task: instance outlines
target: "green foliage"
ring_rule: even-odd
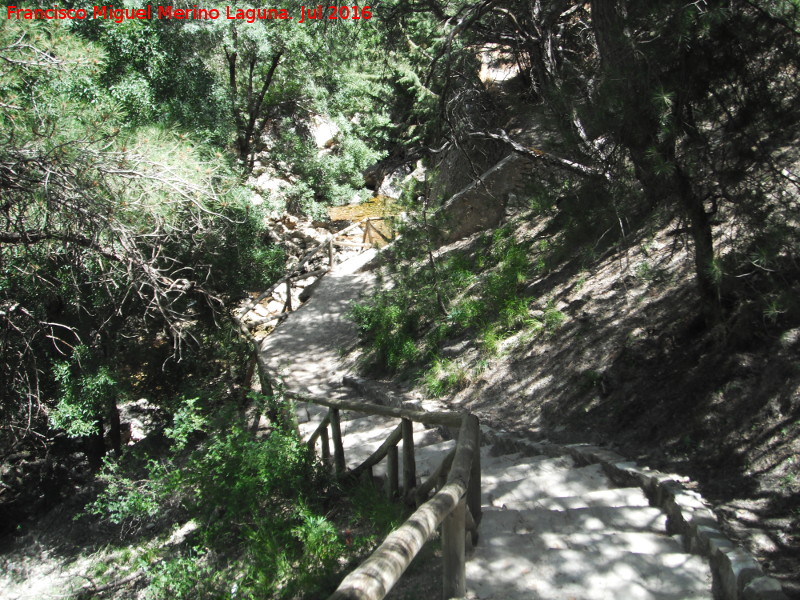
[[[225,523],[243,520],[248,523],[262,510],[265,498],[286,498],[299,497],[313,489],[316,479],[314,465],[306,447],[296,436],[279,431],[273,431],[266,440],[257,440],[247,431],[239,427],[233,427],[228,431],[220,431],[211,438],[202,450],[193,454],[181,473],[182,485],[194,491],[187,501],[191,512],[208,522],[217,510],[222,509]]]
[[[52,427],[63,429],[72,437],[86,436],[97,432],[97,420],[102,417],[106,408],[116,403],[123,392],[116,376],[108,365],[100,363],[96,358],[91,357],[89,348],[85,346],[77,346],[70,361],[62,361],[54,365],[54,376],[59,386],[60,393],[56,404],[49,417]]]
[[[363,131],[343,117],[335,120],[339,132],[334,150],[320,153],[310,138],[302,134],[290,119],[283,120],[274,149],[270,153],[272,159],[289,166],[294,182],[286,193],[286,210],[296,214],[304,214],[315,219],[324,219],[327,206],[352,203],[354,198],[363,200],[366,196],[363,186],[363,171],[380,158],[380,154],[368,145],[358,132]]]
[[[406,516],[406,511],[402,503],[395,502],[388,499],[385,494],[378,493],[371,481],[360,480],[348,493],[349,501],[351,501],[356,524],[365,525],[369,527],[376,538],[380,539],[403,523]]]
[[[391,288],[377,292],[367,301],[354,306],[350,313],[358,325],[364,343],[371,351],[370,358],[378,368],[395,371],[419,366],[421,382],[431,395],[440,396],[466,388],[478,372],[459,361],[439,358],[443,340],[471,336],[484,357],[494,356],[510,346],[505,342],[513,337],[515,346],[540,335],[553,335],[567,319],[551,300],[541,311],[531,311],[533,299],[524,290],[533,274],[543,275],[540,261],[548,261],[557,247],[547,238],[520,242],[515,237],[511,226],[485,233],[469,250],[453,251],[436,259],[435,273],[427,255],[423,229],[418,225],[407,228],[395,246]],[[442,312],[437,296],[443,299],[447,312]]]
[[[431,396],[438,397],[460,390],[468,386],[472,379],[470,371],[465,365],[458,361],[447,359],[435,358],[431,366],[424,374],[422,378],[423,384],[426,390]]]
[[[389,369],[395,369],[415,361],[420,356],[414,340],[415,322],[402,307],[399,295],[391,292],[379,292],[367,303],[354,304],[350,314],[357,324],[363,336],[367,336],[376,354],[377,361]]]
[[[213,350],[188,349],[191,341],[209,337],[227,313],[224,304],[270,282],[283,271],[283,251],[263,243],[263,215],[252,208],[229,159],[198,137],[174,129],[169,118],[157,119],[149,113],[167,97],[164,64],[150,58],[165,56],[169,38],[156,22],[112,24],[94,21],[75,25],[93,44],[76,37],[65,22],[10,22],[0,32],[3,56],[0,101],[10,109],[1,112],[0,158],[7,167],[4,242],[0,248],[0,304],[14,309],[0,311],[4,331],[2,377],[9,396],[0,409],[4,423],[17,419],[30,427],[32,414],[49,416],[49,424],[80,436],[96,431],[96,421],[132,384],[133,366],[155,357],[154,347],[169,348],[177,360]],[[166,386],[178,385],[189,371],[186,360],[178,368],[171,362]],[[127,68],[106,70],[120,55],[106,56],[103,45],[120,49]],[[159,366],[167,363],[170,354],[159,356]]]
[[[167,123],[177,122],[184,128],[210,141],[223,142],[232,129],[227,119],[222,118],[228,107],[223,88],[219,84],[212,64],[205,59],[206,52],[214,42],[213,33],[206,28],[178,20],[172,21],[167,24],[155,19],[148,21],[125,21],[118,23],[108,20],[91,20],[76,22],[75,29],[86,38],[91,40],[107,51],[102,64],[101,84],[117,102],[118,108],[123,111],[127,122],[138,125],[156,122]],[[147,5],[141,2],[127,2],[126,8],[137,8]]]
[[[146,477],[137,480],[124,471],[116,461],[106,460],[97,478],[105,486],[97,498],[87,508],[88,512],[102,517],[115,524],[125,524],[128,528],[135,529],[159,514],[168,498],[169,488],[165,483],[168,473],[160,462],[153,460],[148,461],[145,469]]]
[[[303,545],[305,559],[310,567],[319,567],[324,568],[332,566],[342,554],[344,550],[344,545],[334,525],[324,516],[312,512],[307,508],[301,505],[299,510],[300,524],[291,531],[292,535]]]
[[[433,361],[425,377],[426,385],[436,394],[463,385],[465,378],[435,357],[439,344],[444,338],[473,329],[480,330],[484,346],[491,355],[496,348],[498,336],[515,330],[529,322],[529,300],[521,294],[521,286],[527,279],[530,266],[527,249],[515,241],[508,230],[498,230],[483,240],[484,247],[477,251],[472,258],[457,252],[437,262],[436,273],[420,251],[419,244],[405,238],[406,246],[397,250],[421,261],[398,269],[391,289],[377,292],[369,301],[354,305],[350,313],[359,327],[362,337],[373,348],[373,360],[382,368],[397,370],[422,361]],[[443,315],[438,304],[437,294],[448,303],[447,315]]]
[[[150,580],[145,597],[149,600],[164,600],[219,597],[223,585],[215,574],[214,566],[209,562],[205,552],[201,549],[182,556],[171,558],[160,562],[148,570]]]
[[[544,317],[543,322],[547,331],[551,333],[555,332],[563,323],[566,319],[566,314],[555,308],[555,304],[552,300],[548,304],[544,312]]]
[[[323,589],[330,591],[331,577],[339,571],[339,559],[350,551],[335,525],[321,512],[327,480],[306,447],[294,433],[274,430],[264,439],[257,439],[228,412],[217,415],[217,425],[200,415],[199,400],[184,401],[184,409],[176,413],[175,424],[168,433],[180,443],[202,426],[211,434],[185,458],[146,459],[141,467],[128,460],[126,466],[108,460],[99,478],[105,487],[88,511],[133,530],[158,517],[169,507],[180,507],[184,515],[199,524],[191,545],[165,560],[147,566],[149,577],[148,597],[178,599],[211,598],[230,593],[234,580],[237,598],[293,598],[299,593],[312,595]]]
[[[193,398],[189,399],[184,399],[179,403],[179,407],[173,414],[173,426],[169,427],[164,430],[165,435],[173,441],[175,450],[179,451],[185,448],[190,435],[197,431],[202,431],[206,426],[207,420],[201,413],[201,407],[198,405],[200,398]]]

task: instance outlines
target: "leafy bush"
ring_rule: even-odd
[[[220,582],[218,577],[215,577],[215,569],[204,552],[200,550],[162,561],[148,569],[150,580],[145,596],[148,600],[167,600],[197,598],[218,598],[225,584]]]
[[[270,153],[270,158],[277,163],[285,165],[292,172],[294,182],[285,194],[287,211],[316,219],[325,219],[327,207],[348,204],[357,198],[364,201],[367,195],[363,188],[363,171],[380,158],[380,154],[370,147],[360,135],[360,131],[345,118],[336,120],[340,130],[333,151],[320,153],[310,138],[297,129],[296,124],[287,119],[282,123],[278,141]]]
[[[58,362],[54,366],[54,375],[60,391],[56,405],[49,415],[51,425],[55,428],[63,429],[72,437],[87,436],[98,432],[98,415],[102,415],[109,405],[116,405],[117,399],[124,394],[117,375],[113,373],[110,366],[99,361],[97,357],[92,357],[88,346],[78,345],[75,350],[71,360]]]
[[[508,230],[500,229],[483,240],[486,250],[476,252],[473,260],[458,252],[438,262],[435,273],[428,261],[423,260],[406,268],[399,268],[394,278],[394,288],[376,293],[369,301],[354,305],[351,315],[359,326],[362,337],[373,348],[373,359],[380,367],[395,370],[423,361],[434,360],[434,365],[425,377],[430,388],[441,392],[440,364],[434,358],[440,342],[447,337],[475,328],[483,332],[484,346],[492,353],[499,335],[524,325],[527,321],[529,300],[520,295],[520,285],[527,280],[529,261],[525,248],[515,241]],[[447,315],[442,315],[439,297],[447,303]],[[420,260],[420,245],[416,244],[416,258]],[[415,251],[407,247],[404,251],[415,257]],[[452,382],[443,384],[447,388],[454,387]]]
[[[363,341],[371,351],[369,357],[377,367],[394,371],[422,365],[422,383],[430,394],[438,396],[455,391],[467,385],[474,374],[467,367],[438,357],[442,341],[471,331],[484,355],[496,355],[509,337],[523,330],[526,334],[518,339],[523,342],[536,335],[555,332],[567,317],[550,303],[538,318],[531,314],[531,298],[525,294],[524,287],[535,267],[531,267],[531,256],[541,257],[552,249],[548,241],[522,243],[515,239],[510,228],[501,228],[483,235],[469,254],[457,250],[437,259],[435,273],[427,254],[424,236],[419,228],[406,233],[394,247],[395,258],[392,287],[375,293],[369,300],[354,305],[350,314],[357,324]],[[443,300],[447,313],[442,312],[439,298]]]
[[[249,522],[265,508],[263,503],[268,499],[274,502],[284,499],[300,498],[314,490],[314,484],[318,480],[317,471],[307,448],[295,435],[276,430],[263,440],[254,439],[250,432],[239,426],[233,426],[227,431],[220,431],[211,437],[204,446],[193,454],[181,472],[181,486],[193,491],[186,500],[191,513],[209,523],[216,517],[222,516],[224,522]]]
[[[191,546],[165,560],[146,566],[151,579],[146,596],[155,600],[229,597],[252,598],[287,598],[330,591],[333,578],[340,571],[339,558],[353,550],[346,545],[336,526],[322,513],[328,479],[295,433],[277,429],[261,440],[235,421],[231,413],[217,415],[219,422],[229,422],[225,427],[212,429],[211,435],[185,458],[147,459],[142,468],[129,461],[127,468],[108,460],[99,479],[106,485],[88,511],[133,530],[163,514],[167,507],[178,507],[199,525]],[[185,402],[185,410],[177,412],[174,425],[168,432],[178,442],[183,442],[190,431],[211,427],[208,417],[200,414],[197,400]]]
[[[442,396],[448,393],[460,390],[468,386],[472,379],[470,370],[462,363],[448,359],[435,358],[432,365],[423,376],[423,383],[428,393],[434,397]]]
[[[390,500],[383,494],[376,493],[375,487],[372,482],[361,480],[348,491],[348,497],[351,501],[356,523],[369,526],[379,538],[385,535],[402,524],[406,516],[406,508],[401,504]]]
[[[137,529],[143,524],[160,513],[168,499],[169,487],[164,483],[168,472],[158,461],[150,460],[145,467],[146,476],[138,480],[124,471],[116,461],[106,460],[102,470],[98,475],[98,480],[105,486],[96,499],[87,508],[90,513],[100,516],[115,524],[124,525],[129,529]]]
[[[394,370],[416,361],[421,356],[415,341],[415,314],[412,307],[405,309],[402,305],[402,297],[390,291],[377,293],[368,303],[354,304],[349,315],[356,321],[363,336],[368,338],[373,349],[376,362],[389,369]]]

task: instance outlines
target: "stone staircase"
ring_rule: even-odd
[[[493,447],[488,447],[489,457],[482,463],[483,513],[480,541],[467,565],[467,586],[472,598],[487,600],[539,599],[544,600],[666,599],[683,600],[712,598],[712,580],[709,567],[701,557],[685,553],[681,541],[668,535],[666,515],[659,509],[652,507],[640,488],[618,488],[610,481],[599,464],[578,467],[571,457],[527,456],[517,453],[491,456]]]
[[[527,456],[519,452],[504,453],[502,445],[489,444],[481,447],[483,515],[479,530],[479,540],[466,565],[468,600],[572,600],[694,600],[713,598],[711,569],[703,557],[686,553],[681,538],[667,533],[667,515],[651,505],[640,487],[617,487],[605,474],[600,464],[580,466],[568,455],[554,457],[543,455]],[[364,461],[397,426],[397,419],[342,411],[342,439],[349,469]],[[456,444],[438,429],[415,424],[414,439],[418,483],[426,479]],[[314,405],[299,404],[298,409],[302,435],[307,438],[323,418]],[[376,480],[385,476],[384,462],[372,470]],[[352,399],[356,394],[341,390]]]

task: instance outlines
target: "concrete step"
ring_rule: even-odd
[[[439,465],[448,453],[456,446],[456,440],[450,440],[442,441],[422,447],[416,445],[416,438],[415,441],[415,468],[418,480],[424,479],[431,474]],[[400,461],[400,469],[402,469],[403,460],[401,452]]]
[[[296,402],[295,407],[295,412],[298,422],[301,426],[313,421],[319,422],[327,413],[329,409],[327,407],[307,402]],[[342,410],[340,413],[340,421],[344,422],[370,416],[363,412],[347,410]],[[340,392],[328,394],[329,398],[339,399],[353,401],[364,401],[359,397],[345,391]]]
[[[478,544],[475,555],[466,565],[468,598],[486,600],[692,600],[711,600],[711,575],[703,558],[679,553],[661,553],[657,555],[626,553],[604,548],[600,551],[559,550],[553,549],[546,552],[525,554],[516,545],[509,548]]]
[[[555,550],[572,550],[584,552],[597,552],[602,554],[621,553],[653,555],[663,553],[679,554],[684,552],[681,540],[662,533],[621,531],[596,531],[560,532],[504,533],[495,533],[486,540],[482,539],[478,542],[487,548],[499,548],[524,554],[545,553]]]
[[[657,508],[640,506],[620,507],[594,506],[595,507],[560,510],[550,510],[542,508],[519,509],[484,507],[480,530],[494,534],[503,533],[535,534],[552,533],[564,534],[569,533],[606,531],[611,532],[633,531],[638,532],[666,533],[666,516]]]
[[[619,488],[590,491],[579,496],[542,498],[536,501],[536,508],[551,510],[560,510],[579,509],[593,507],[650,507],[650,502],[639,487],[633,488]]]
[[[505,506],[511,508],[536,508],[543,500],[555,498],[568,498],[582,496],[600,490],[614,488],[614,484],[606,477],[599,465],[592,465],[584,467],[569,469],[560,469],[546,472],[533,468],[514,469],[513,473],[500,476],[482,473],[482,493],[483,503],[492,506]]]
[[[375,450],[397,428],[400,423],[399,419],[377,416],[369,416],[341,423],[342,440],[345,447],[351,447],[373,445]],[[413,423],[413,431],[415,448],[437,443],[444,440],[437,428],[429,428],[419,423]]]
[[[357,467],[382,445],[399,424],[399,420],[395,418],[376,416],[367,416],[342,423],[342,440],[347,468],[351,469]],[[454,441],[445,441],[437,428],[427,428],[422,424],[414,423],[413,431],[416,469],[417,475],[424,477],[435,469],[447,453],[454,445]],[[373,475],[380,476],[386,473],[385,460],[373,467]],[[400,469],[402,469],[402,441],[400,443]],[[304,432],[301,425],[301,432],[306,439],[313,431]]]
[[[415,470],[418,484],[425,480],[439,465],[451,449],[455,447],[456,442],[452,440],[443,441],[433,444],[422,446],[416,445],[416,433],[415,435]],[[387,473],[387,460],[383,460],[372,468],[374,477],[384,477]],[[400,447],[398,466],[400,475],[402,478],[403,464],[402,445]],[[348,467],[351,468],[358,465],[359,463],[351,465],[348,460]],[[367,458],[368,454],[363,458]]]
[[[506,454],[496,456],[492,455],[492,446],[483,446],[481,450],[481,471],[485,478],[494,481],[515,481],[536,473],[547,473],[574,467],[574,462],[570,457],[524,456],[518,453]]]
[[[343,443],[345,448],[363,445],[375,444],[379,445],[397,427],[398,423],[396,419],[371,416],[341,422],[341,431]]]
[[[545,489],[536,489],[532,495],[528,496],[521,495],[527,490],[514,489],[498,495],[490,491],[485,497],[485,501],[488,506],[514,508],[531,508],[553,510],[562,510],[586,508],[595,506],[618,507],[645,507],[650,506],[650,502],[640,488],[620,488],[585,491],[578,496],[567,496],[549,495]],[[562,488],[557,487],[554,491],[558,493]]]

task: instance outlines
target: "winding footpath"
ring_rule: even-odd
[[[635,484],[627,485],[609,471],[609,465],[651,481],[654,476],[601,449],[527,444],[483,427],[482,458],[483,517],[479,528],[479,541],[467,563],[467,598],[485,600],[687,600],[715,598],[771,598],[741,593],[747,581],[738,580],[735,569],[733,583],[714,577],[706,557],[685,552],[695,542],[677,527],[675,517],[652,505],[634,476],[628,477]],[[351,302],[374,285],[374,275],[363,268],[375,254],[368,252],[338,265],[320,284],[312,297],[261,343],[262,358],[269,371],[293,391],[337,397],[359,398],[359,393],[341,384],[344,377],[354,372],[353,360],[344,358],[357,342],[357,329],[346,317]],[[342,415],[343,440],[349,468],[356,465],[378,447],[395,424],[380,417]],[[453,446],[438,430],[416,427],[417,475],[423,480]],[[310,435],[321,418],[323,409],[309,405],[297,407],[302,435]],[[691,502],[678,507],[688,519],[713,516],[699,500],[690,497]],[[438,408],[422,401],[416,408]],[[655,476],[656,493],[663,481]]]

